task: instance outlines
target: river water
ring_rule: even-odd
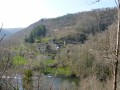
[[[53,83],[52,88],[54,90],[77,90],[78,86],[79,85],[77,85],[79,80],[76,78],[72,78],[68,77],[70,78],[66,77],[68,78],[64,77],[56,77]],[[53,77],[49,75],[50,76],[46,76],[44,75],[41,79],[40,77],[40,82],[39,80],[40,84],[39,86],[40,90],[48,90],[51,86],[53,79]],[[16,86],[15,84],[15,87],[19,87],[19,90],[24,90],[22,86],[23,85],[22,80],[22,78],[19,74],[18,76],[14,78]],[[38,86],[37,88],[38,84],[38,77],[33,77],[33,86],[34,86],[33,90],[38,90]]]

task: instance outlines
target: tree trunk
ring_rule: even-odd
[[[120,0],[118,0],[118,28],[117,33],[116,46],[116,52],[114,66],[114,75],[113,86],[113,90],[117,90],[117,76],[118,70],[117,72],[118,66],[118,59],[119,51],[119,47],[120,33],[120,29],[119,31],[120,27]]]

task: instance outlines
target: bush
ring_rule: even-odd
[[[29,70],[24,70],[23,75],[24,73],[23,82],[23,87],[27,90],[32,90],[33,83],[32,80],[32,75],[33,77],[32,71],[28,69]]]
[[[112,76],[113,70],[112,71],[113,68],[111,64],[107,64],[104,62],[97,62],[94,67],[94,69],[97,79],[98,79],[102,81],[106,81],[106,79]]]

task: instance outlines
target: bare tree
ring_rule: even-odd
[[[119,61],[118,60],[119,52],[120,38],[120,0],[115,0],[115,2],[118,7],[118,27],[117,32],[116,45],[116,51],[114,63],[114,68],[113,73],[114,71],[113,84],[113,90],[116,90],[117,88],[117,77],[118,69],[118,65]],[[95,3],[100,1],[101,0],[96,0],[93,2],[90,0],[89,1],[91,3],[91,4],[95,4]],[[88,0],[85,1],[88,2],[88,1]]]
[[[113,90],[116,90],[117,88],[117,80],[118,66],[118,61],[119,51],[120,37],[120,0],[118,0],[118,26],[117,33],[116,46],[116,56],[115,54],[116,58],[115,56],[114,69],[114,75],[113,86]],[[116,1],[117,0],[115,0],[115,1]]]

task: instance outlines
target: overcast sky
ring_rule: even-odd
[[[89,5],[91,2],[89,1],[95,1],[93,0],[0,0],[0,25],[3,21],[3,28],[11,28],[26,27],[31,24],[41,19],[42,18],[52,18],[64,15],[70,13],[74,13],[83,11],[87,11],[92,9],[99,8],[112,7],[116,6],[115,2],[114,1],[116,0],[102,0],[98,3]]]

